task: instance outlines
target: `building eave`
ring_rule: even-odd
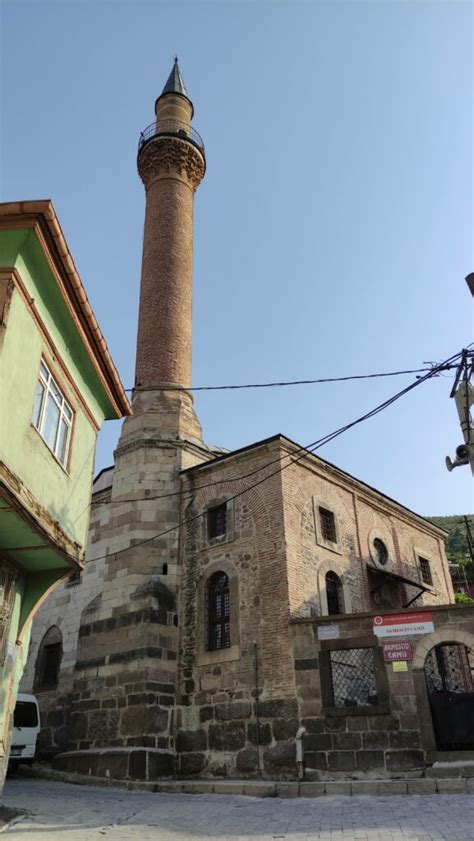
[[[61,281],[58,285],[62,296],[78,331],[81,335],[99,379],[113,407],[117,418],[131,414],[131,407],[122,383],[94,314],[53,206],[51,200],[40,200],[5,203],[0,203],[0,229],[16,228],[24,224],[26,228],[38,226],[42,236],[41,244],[48,260],[52,260]]]
[[[278,433],[267,438],[225,454],[205,463],[196,465],[181,471],[181,475],[186,476],[192,475],[197,471],[212,467],[230,459],[244,454],[260,447],[266,446],[277,441],[289,450],[294,450],[298,452],[300,462],[307,458],[325,469],[330,471],[333,475],[351,483],[355,488],[359,488],[364,492],[369,492],[371,497],[376,496],[389,503],[390,507],[401,511],[423,524],[424,528],[444,539],[448,533],[443,529],[435,525],[429,520],[386,494],[345,471],[328,461],[313,453],[282,434]]]

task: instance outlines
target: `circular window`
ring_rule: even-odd
[[[378,563],[382,565],[386,565],[388,561],[388,551],[386,546],[384,542],[379,538],[375,538],[373,541],[373,545],[375,553],[375,558]]]

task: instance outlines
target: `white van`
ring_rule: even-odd
[[[38,704],[35,695],[18,693],[14,716],[9,765],[14,768],[20,763],[32,763],[35,755],[37,738],[40,730],[40,718]]]

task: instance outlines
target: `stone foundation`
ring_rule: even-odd
[[[58,770],[96,777],[102,777],[121,780],[157,780],[173,776],[175,764],[174,753],[146,748],[108,748],[103,750],[94,750],[72,751],[58,755],[53,760],[53,767]]]

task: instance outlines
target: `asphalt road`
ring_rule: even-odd
[[[157,794],[147,792],[73,785],[36,779],[8,779],[4,792],[4,805],[28,810],[28,816],[4,830],[5,841],[110,841],[196,841],[203,839],[218,841],[356,841],[474,841],[474,795],[393,796],[381,797],[331,797],[287,799],[216,795]]]

